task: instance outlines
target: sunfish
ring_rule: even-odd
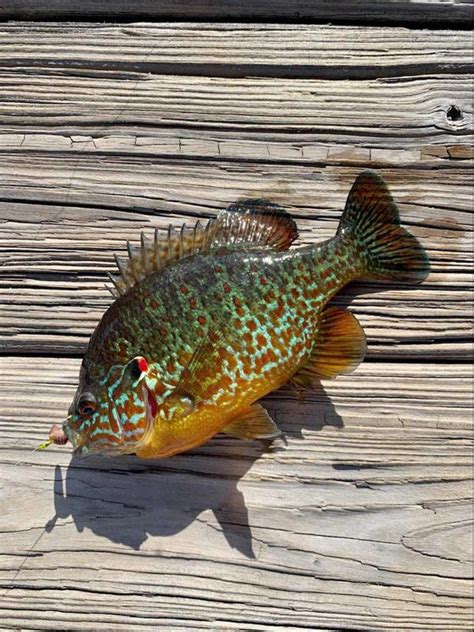
[[[156,230],[153,242],[142,235],[140,248],[129,247],[129,260],[118,260],[119,275],[111,277],[116,300],[104,314],[90,340],[81,368],[78,388],[63,427],[53,426],[50,441],[60,444],[70,441],[77,455],[134,453],[141,458],[162,458],[199,446],[221,431],[244,439],[272,439],[281,432],[258,400],[289,381],[299,391],[307,389],[322,378],[330,378],[353,371],[362,360],[366,350],[366,337],[354,314],[327,304],[344,285],[359,278],[419,282],[430,272],[427,256],[419,242],[400,225],[398,209],[382,178],[369,170],[358,175],[350,193],[335,237],[317,245],[291,247],[299,235],[295,222],[282,207],[266,200],[245,200],[235,203],[207,223],[161,236]]]

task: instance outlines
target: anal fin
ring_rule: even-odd
[[[352,372],[364,358],[366,350],[366,340],[364,332],[355,316],[346,310],[330,306],[323,311],[319,325],[318,332],[309,361],[294,375],[290,382],[295,388],[308,389],[312,387],[314,380],[334,378],[339,375]]]
[[[266,410],[259,404],[253,404],[223,428],[222,432],[245,440],[262,439],[274,439],[282,434]]]

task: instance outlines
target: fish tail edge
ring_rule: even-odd
[[[419,283],[427,277],[430,271],[429,259],[423,247],[415,237],[400,225],[399,211],[385,182],[379,175],[371,171],[364,171],[356,179],[348,196],[338,233],[356,243],[356,249],[362,264],[362,276],[375,279],[386,279]]]

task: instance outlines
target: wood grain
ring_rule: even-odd
[[[258,161],[278,163],[418,166],[468,165],[472,159],[472,75],[448,74],[442,77],[426,76],[352,80],[257,78],[248,79],[159,75],[110,70],[95,77],[95,71],[68,69],[53,72],[46,67],[4,68],[0,67],[0,89],[4,97],[0,107],[0,150],[4,153],[33,150],[66,153],[102,153],[218,160]]]
[[[0,628],[32,630],[366,630],[466,631],[472,628],[472,181],[472,41],[466,25],[472,2],[197,2],[193,3],[143,2],[13,2],[0,6],[0,17],[121,20],[125,23],[30,23],[0,24]],[[141,230],[209,217],[241,196],[268,196],[287,206],[299,225],[302,243],[313,243],[333,236],[352,180],[367,166],[383,174],[400,206],[403,222],[427,247],[433,272],[422,286],[356,283],[336,299],[357,314],[369,338],[369,356],[354,374],[325,383],[300,406],[284,388],[263,402],[286,435],[286,441],[265,446],[220,436],[197,450],[162,461],[140,461],[136,458],[76,460],[66,447],[32,452],[66,413],[76,386],[81,354],[93,328],[112,299],[103,286],[115,252],[125,253],[125,240],[137,241]],[[296,18],[299,24],[229,23],[232,18]],[[126,24],[130,18],[180,17],[187,22]],[[361,25],[335,26],[300,22],[306,17]],[[374,23],[410,26],[377,28]],[[190,22],[215,17],[221,22]]]
[[[2,449],[0,459],[7,511],[0,513],[3,555],[1,569],[3,624],[30,629],[153,629],[157,627],[239,629],[371,629],[468,630],[472,609],[470,590],[472,535],[470,528],[471,461],[470,370],[466,365],[366,363],[353,374],[324,384],[324,389],[311,395],[305,405],[299,408],[284,389],[265,402],[287,436],[287,445],[275,444],[270,448],[222,437],[193,452],[159,462],[141,462],[134,458],[70,460],[68,448],[54,448],[42,453],[28,452],[45,436],[50,423],[63,417],[73,392],[79,366],[77,359],[25,358],[11,371],[11,359],[3,358],[0,365],[0,388]]]
[[[6,161],[9,152],[33,151],[125,154],[178,158],[323,164],[419,165],[434,166],[465,164],[472,159],[472,77],[465,72],[473,67],[469,32],[358,28],[270,26],[193,24],[161,25],[43,25],[30,29],[23,25],[3,25],[0,30],[0,89],[5,97],[0,105],[0,148]]]
[[[53,18],[67,20],[74,18],[117,20],[171,18],[258,19],[263,20],[285,18],[301,21],[310,20],[336,21],[340,23],[361,22],[378,22],[384,24],[422,24],[426,26],[452,25],[468,29],[473,15],[473,4],[471,0],[378,0],[353,2],[349,0],[333,0],[329,2],[322,0],[295,0],[288,2],[281,0],[221,0],[217,2],[210,0],[177,3],[171,0],[136,0],[132,3],[127,0],[115,0],[112,4],[103,0],[83,0],[79,3],[69,0],[11,0],[7,3],[0,5],[0,17],[7,19],[20,19],[37,20]]]
[[[137,243],[142,229],[151,233],[154,227],[206,217],[245,194],[261,195],[284,186],[287,192],[272,196],[287,202],[301,229],[302,243],[316,242],[334,236],[349,187],[360,169],[336,167],[314,168],[248,163],[238,167],[230,163],[184,162],[83,155],[39,155],[32,153],[12,156],[0,174],[2,237],[4,242],[0,296],[6,305],[0,318],[0,340],[6,350],[17,352],[24,350],[80,354],[98,320],[112,299],[104,288],[107,270],[114,270],[112,252],[125,253],[126,238]],[[382,170],[402,208],[403,218],[425,245],[432,262],[432,275],[421,287],[380,284],[359,284],[338,297],[339,304],[349,304],[362,322],[369,339],[369,356],[469,359],[471,350],[471,296],[469,290],[471,264],[471,191],[466,170],[448,169],[446,173],[428,170]],[[86,198],[86,208],[76,205]]]
[[[395,76],[437,75],[461,73],[473,68],[471,34],[465,31],[394,28],[390,29],[362,26],[341,28],[333,25],[275,24],[209,23],[135,23],[122,25],[95,23],[41,23],[29,30],[27,23],[0,23],[0,66],[12,68],[34,67],[57,72],[66,69],[86,69],[111,75],[113,71],[182,75],[233,77],[265,76],[334,79],[341,78],[362,79]]]
[[[0,33],[4,53],[0,59],[0,85],[7,97],[0,109],[0,210],[6,234],[19,236],[3,254],[1,295],[7,303],[2,319],[1,343],[11,352],[41,352],[47,340],[49,352],[79,354],[110,298],[103,288],[106,271],[113,269],[112,252],[124,252],[126,238],[138,240],[140,230],[208,217],[242,195],[269,196],[287,205],[299,222],[304,244],[333,236],[350,184],[361,168],[381,168],[402,207],[403,217],[427,246],[433,265],[433,275],[421,289],[360,286],[341,297],[356,311],[369,335],[371,357],[465,358],[470,353],[470,296],[468,292],[471,241],[472,83],[468,74],[470,37],[465,33],[411,31],[361,28],[248,26],[180,24],[174,25],[45,25],[31,28],[25,45],[25,25],[5,25]],[[317,77],[324,67],[359,75],[379,73],[379,79],[322,79],[213,77],[149,73],[155,69],[169,73],[203,67],[213,74],[218,59],[223,68],[278,69],[306,64]],[[413,73],[413,58],[418,64],[415,77],[382,77],[389,71]],[[416,74],[428,64],[439,69],[436,76]],[[454,105],[460,113],[456,121],[449,113]],[[330,46],[331,56],[322,54]]]

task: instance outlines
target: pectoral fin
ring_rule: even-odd
[[[167,397],[163,405],[163,410],[166,410],[165,416],[172,419],[175,415],[180,418],[184,417],[192,413],[195,408],[195,401],[192,395],[188,393],[180,391],[175,391],[168,397]]]
[[[310,360],[293,377],[290,383],[298,388],[309,389],[315,380],[333,378],[338,375],[353,372],[363,359],[366,351],[366,340],[364,332],[354,315],[344,309],[330,307],[323,311],[318,330],[318,335],[315,341]]]
[[[201,399],[201,393],[218,381],[219,353],[221,348],[222,328],[218,329],[217,324],[215,324],[200,341],[189,361],[183,370],[176,388],[176,392],[190,397],[195,403]]]
[[[246,410],[228,424],[221,432],[246,440],[259,439],[274,439],[282,434],[266,410],[260,404],[254,404]]]

